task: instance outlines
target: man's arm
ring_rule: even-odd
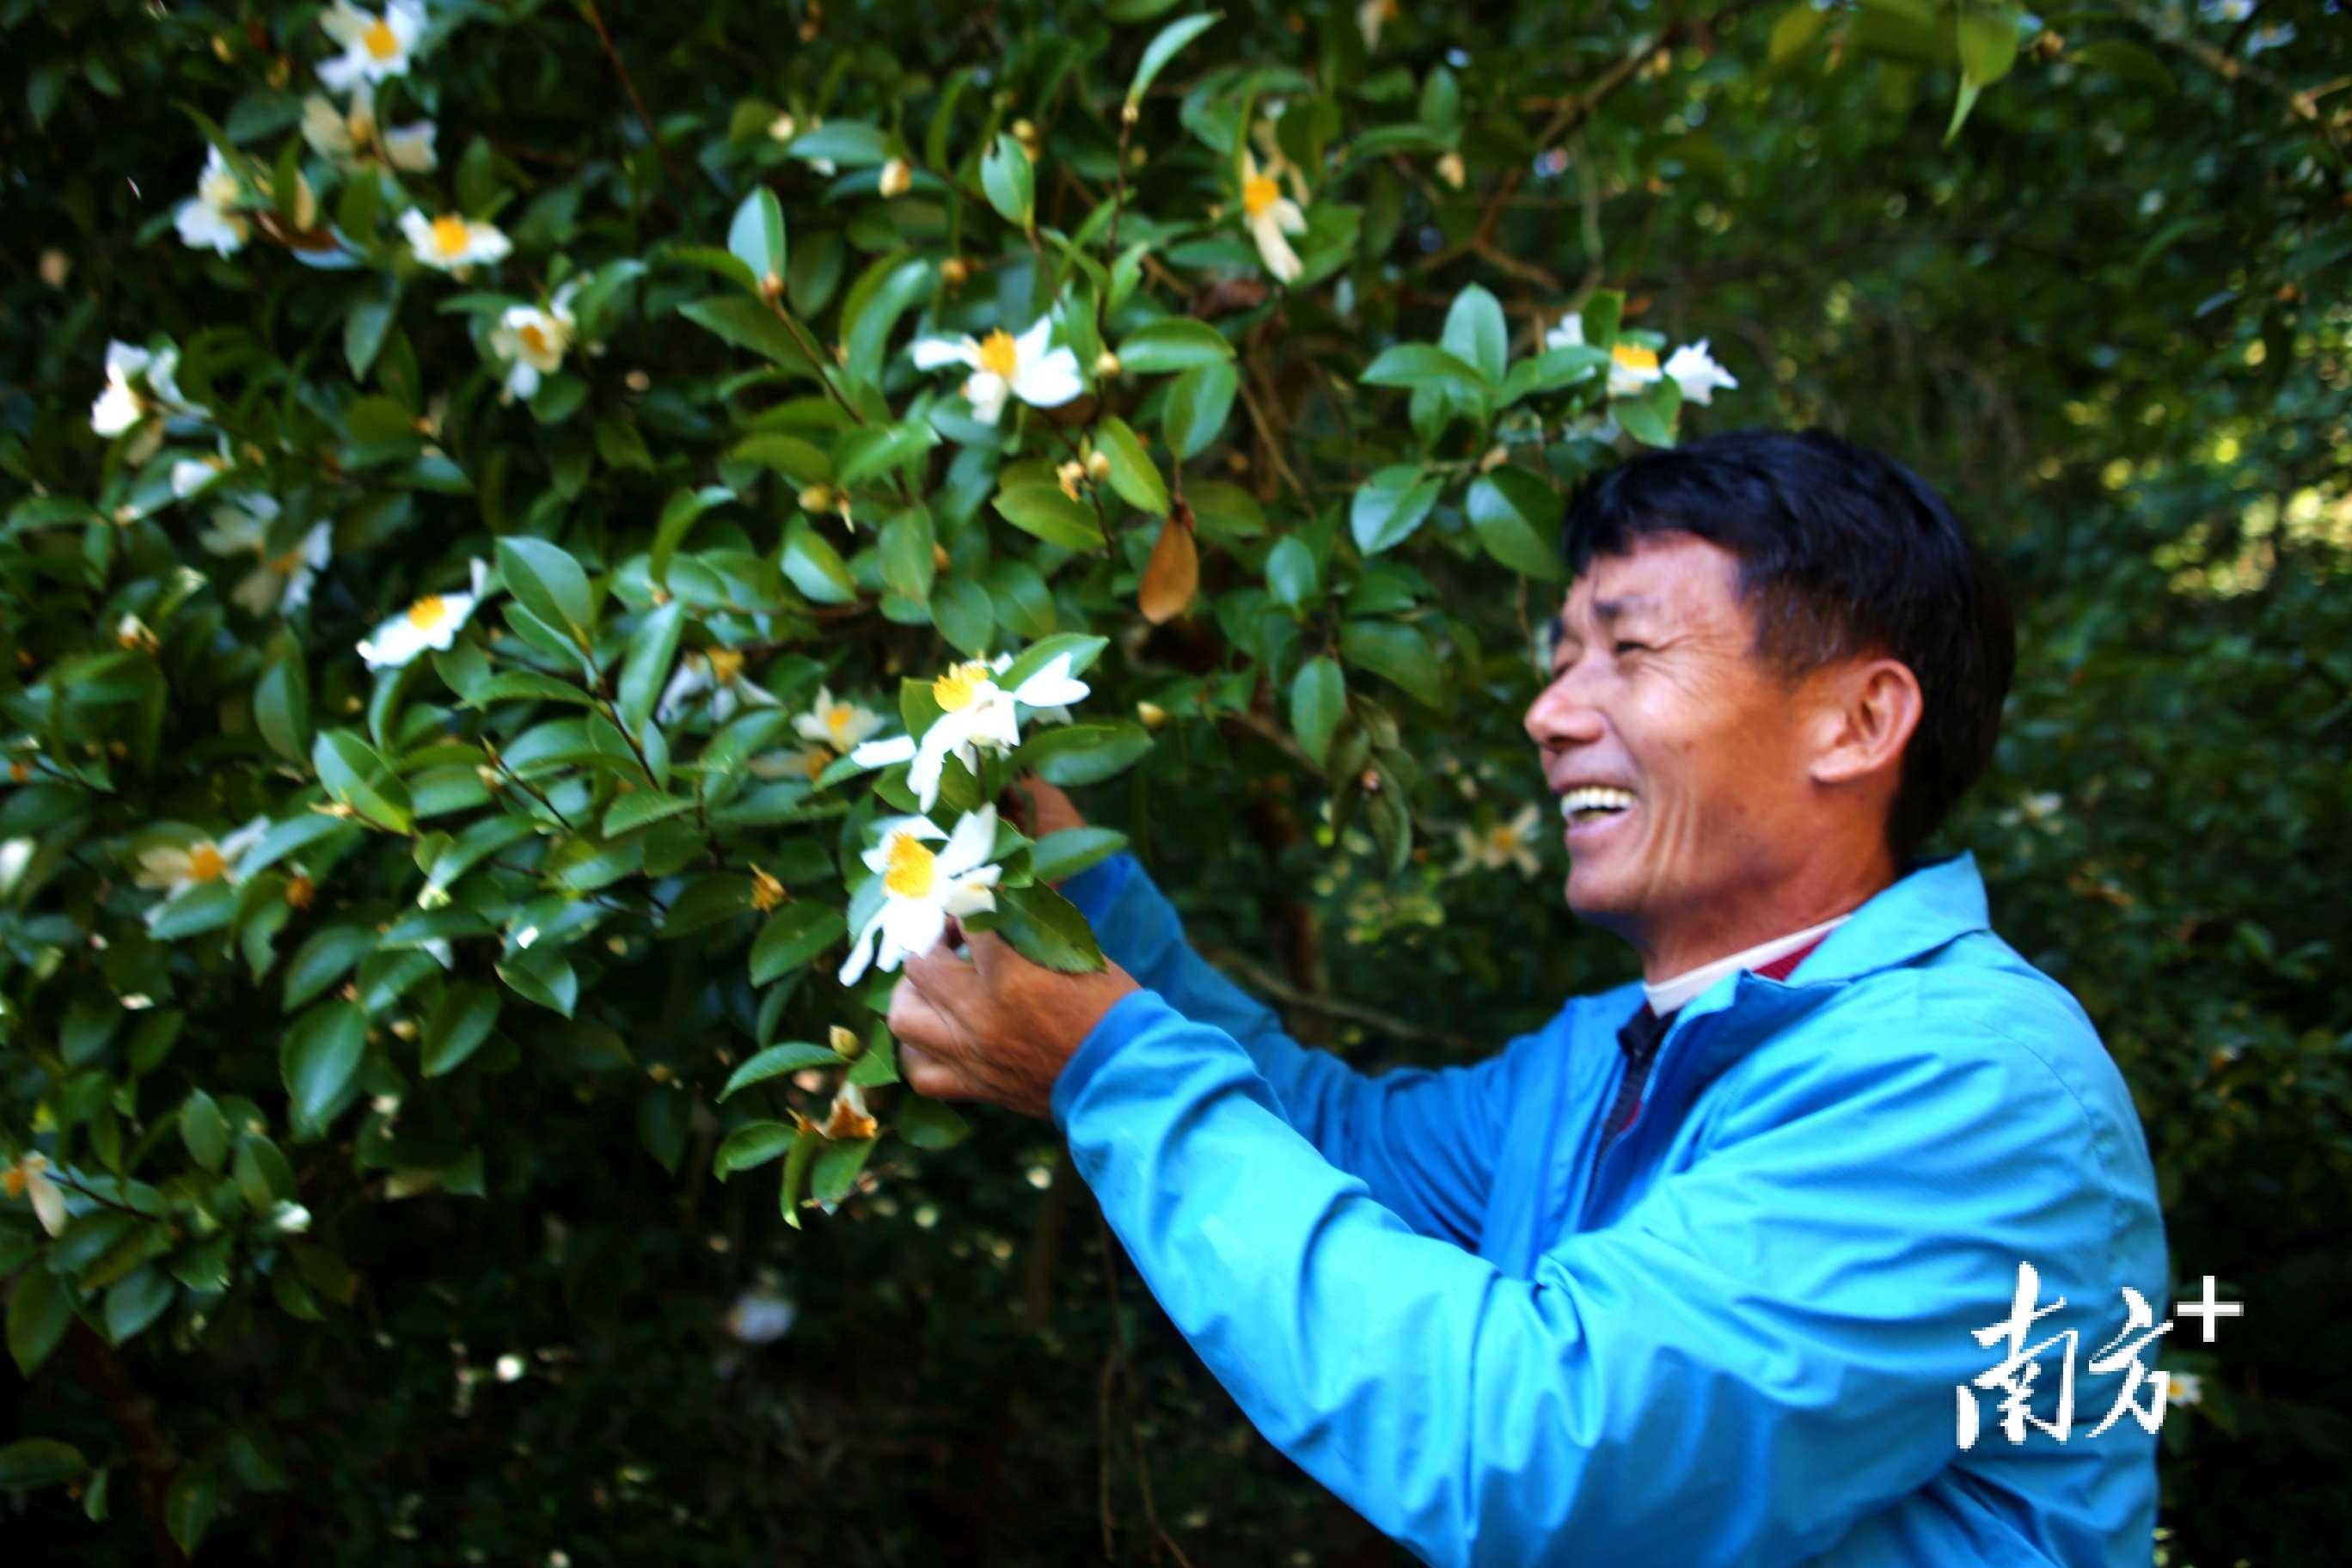
[[[1719,1117],[1701,1163],[1664,1179],[1615,1225],[1564,1237],[1524,1279],[1413,1228],[1286,1123],[1265,1079],[1233,1037],[1138,990],[1102,1014],[1055,1083],[1051,1108],[1106,1215],[1170,1317],[1268,1439],[1377,1526],[1431,1563],[1579,1561],[1777,1563],[1818,1554],[1860,1520],[1915,1490],[1958,1458],[1954,1392],[1998,1360],[1971,1332],[2004,1317],[2021,1259],[2042,1269],[2045,1299],[2069,1294],[2078,1322],[2121,1318],[2116,1281],[2103,1278],[2116,1226],[2158,1223],[2100,1178],[2104,1134],[2032,1054],[1964,1024],[1947,1040],[1892,1037],[1772,1065]],[[2147,1441],[2129,1416],[2095,1441]]]
[[[1271,1089],[1280,1114],[1331,1164],[1361,1179],[1375,1200],[1423,1233],[1475,1246],[1515,1092],[1517,1066],[1541,1041],[1541,1032],[1516,1038],[1499,1054],[1475,1064],[1440,1069],[1402,1068],[1368,1078],[1329,1053],[1304,1047],[1283,1033],[1276,1015],[1229,982],[1188,945],[1177,912],[1131,854],[1120,853],[1069,879],[1060,889],[1090,920],[1105,953],[1184,1017],[1223,1032],[1240,1045]]]

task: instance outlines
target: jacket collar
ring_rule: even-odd
[[[1784,982],[1745,970],[1718,981],[1678,1011],[1660,1048],[1659,1077],[1675,1079],[1674,1099],[1685,1101],[1782,1021],[1812,1008],[1839,987],[1869,975],[1907,964],[1963,936],[1990,929],[1985,888],[1972,854],[1965,851],[1940,858],[1912,862],[1900,878],[1860,906],[1849,919],[1831,931]],[[1700,1020],[1719,1013],[1727,1015],[1721,1025],[1703,1027],[1695,1055],[1685,1038]]]

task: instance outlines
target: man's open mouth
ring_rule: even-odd
[[[1633,806],[1635,797],[1632,792],[1606,786],[1580,786],[1568,791],[1561,796],[1560,810],[1564,820],[1572,827],[1588,825],[1618,815]]]

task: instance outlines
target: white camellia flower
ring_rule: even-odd
[[[999,421],[1008,395],[1038,407],[1058,406],[1080,395],[1084,389],[1076,353],[1066,346],[1049,348],[1052,327],[1051,317],[1042,317],[1018,338],[1000,328],[981,341],[971,337],[919,339],[911,347],[915,364],[925,371],[960,363],[972,370],[961,389],[979,419],[991,425]]]
[[[319,153],[347,171],[381,156],[396,169],[415,173],[429,172],[437,167],[436,126],[428,120],[387,129],[381,126],[376,116],[373,87],[364,77],[352,86],[349,110],[339,110],[325,95],[314,93],[305,98],[300,129],[307,142]]]
[[[57,1183],[48,1175],[49,1161],[40,1152],[27,1152],[6,1170],[1,1183],[9,1197],[27,1197],[43,1229],[53,1237],[64,1234],[68,1219],[65,1196]]]
[[[165,845],[147,849],[139,856],[134,882],[138,887],[165,889],[166,901],[195,887],[215,881],[237,882],[237,862],[257,844],[269,826],[268,817],[257,816],[243,826],[217,840],[202,837],[185,845]]]
[[[239,182],[223,158],[217,146],[208,146],[207,161],[198,178],[195,195],[179,205],[173,222],[184,243],[192,248],[211,248],[226,258],[244,247],[250,234],[249,222],[236,207],[243,193]]]
[[[993,889],[1002,869],[985,862],[993,847],[998,819],[992,804],[963,816],[950,837],[922,816],[886,819],[878,845],[862,857],[866,867],[880,874],[885,900],[859,933],[837,977],[843,985],[853,984],[873,963],[885,972],[898,969],[906,957],[929,953],[943,938],[947,918],[995,909]],[[934,852],[925,840],[948,839],[944,848]]]
[[[1356,12],[1358,24],[1367,53],[1377,49],[1383,25],[1398,15],[1398,0],[1360,0]]]
[[[175,459],[170,472],[171,488],[175,500],[190,499],[229,472],[236,465],[226,434],[220,437],[218,453],[214,457]]]
[[[511,364],[504,384],[509,395],[527,400],[538,392],[543,376],[558,369],[574,337],[577,325],[569,305],[578,285],[573,281],[558,289],[544,310],[536,306],[520,305],[508,308],[490,337],[492,351]]]
[[[470,221],[452,213],[427,218],[421,209],[412,207],[401,215],[400,225],[420,263],[442,271],[455,271],[475,264],[499,261],[511,252],[511,242],[495,225]]]
[[[233,600],[256,616],[294,614],[308,605],[318,575],[331,555],[331,525],[324,520],[314,524],[296,545],[273,556],[268,553],[268,534],[280,510],[273,497],[256,495],[239,498],[212,512],[213,526],[199,535],[199,542],[209,552],[225,557],[250,554],[261,557],[259,563],[232,592]]]
[[[1489,827],[1482,836],[1465,824],[1455,828],[1459,858],[1448,875],[1461,875],[1476,867],[1495,871],[1514,864],[1524,877],[1535,877],[1541,868],[1534,850],[1535,833],[1542,816],[1537,804],[1528,803],[1510,821]]]
[[[409,72],[425,20],[425,8],[412,0],[391,0],[381,16],[352,6],[344,0],[335,0],[320,17],[320,27],[345,50],[341,56],[320,63],[317,74],[329,89],[344,91],[362,80],[372,84]]]
[[[1254,238],[1265,267],[1280,280],[1287,284],[1300,276],[1304,266],[1285,236],[1306,232],[1307,225],[1300,204],[1281,194],[1281,187],[1272,173],[1261,172],[1253,154],[1245,147],[1242,153],[1242,202],[1244,222]]]
[[[1066,722],[1066,704],[1085,698],[1091,689],[1070,675],[1071,657],[1062,653],[1010,691],[999,686],[993,678],[1012,664],[1012,655],[1000,655],[992,661],[971,660],[957,665],[932,683],[932,696],[942,710],[918,742],[909,735],[866,742],[854,749],[851,759],[866,767],[911,762],[907,782],[927,812],[935,803],[946,758],[954,754],[977,774],[980,747],[1008,752],[1020,744],[1016,704],[1038,710],[1040,718],[1056,714]]]
[[[2168,1370],[2163,1373],[2168,1384],[2167,1397],[2168,1404],[2183,1406],[2193,1406],[2201,1403],[2201,1378],[2200,1374]]]
[[[174,381],[178,351],[171,346],[153,353],[116,339],[109,343],[105,363],[107,384],[91,407],[92,431],[111,439],[154,416],[205,416],[206,410],[187,403]],[[146,384],[143,392],[133,384],[143,376]]]
[[[794,731],[802,738],[831,748],[835,752],[845,754],[857,748],[886,723],[884,716],[862,705],[835,699],[825,686],[819,686],[811,710],[794,718]]]
[[[1736,389],[1738,383],[1708,353],[1708,339],[1701,339],[1695,344],[1685,344],[1677,348],[1665,363],[1662,374],[1678,383],[1685,401],[1704,405],[1711,402],[1711,392],[1717,387]]]
[[[665,725],[679,716],[695,698],[709,692],[709,714],[713,723],[723,723],[741,706],[779,706],[777,697],[744,676],[745,654],[734,649],[688,650],[657,701],[655,717]]]
[[[745,765],[748,772],[762,781],[798,777],[814,783],[837,758],[837,754],[825,745],[813,744],[766,753],[750,759]]]
[[[357,644],[357,650],[371,669],[403,667],[428,649],[447,650],[479,603],[488,571],[485,562],[476,558],[471,563],[471,591],[464,594],[430,594],[418,598],[406,609],[381,623],[372,637]]]

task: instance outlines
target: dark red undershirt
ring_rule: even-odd
[[[1626,1058],[1626,1068],[1617,1095],[1605,1121],[1601,1153],[1604,1156],[1614,1139],[1629,1126],[1638,1114],[1658,1045],[1669,1028],[1675,1013],[1659,1019],[1646,1001],[1620,1030],[1617,1037]],[[1784,980],[1823,940],[1818,936],[1811,942],[1754,969],[1754,973],[1774,980]]]

